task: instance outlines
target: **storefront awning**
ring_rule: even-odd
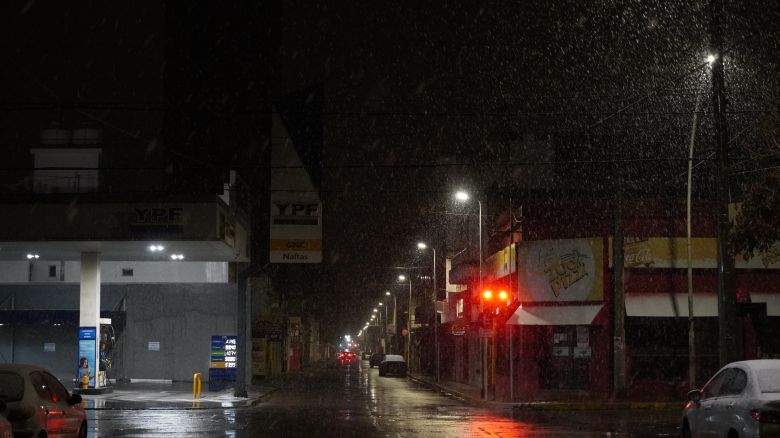
[[[750,294],[751,302],[756,303],[766,303],[767,316],[780,316],[780,294],[776,293],[765,293],[753,292]]]
[[[626,295],[626,315],[630,317],[688,317],[688,295],[684,293],[669,294],[657,293],[632,293]],[[693,298],[693,311],[694,317],[718,317],[718,309],[717,294],[711,293],[695,294]],[[750,294],[751,303],[766,303],[767,316],[780,316],[780,294],[774,293],[758,293],[754,292]]]
[[[688,317],[688,296],[684,293],[670,294],[656,293],[644,294],[640,293],[638,294],[627,294],[625,298],[626,311],[626,315],[632,317]],[[694,300],[693,312],[695,317],[715,317],[718,315],[717,306],[717,296],[714,294],[694,294]]]
[[[507,324],[524,325],[595,325],[602,324],[604,318],[596,318],[604,307],[601,303],[597,305],[565,305],[521,307],[507,320]]]

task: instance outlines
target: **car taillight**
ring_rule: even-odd
[[[22,421],[27,419],[31,417],[35,414],[35,408],[31,406],[25,406],[27,407],[13,409],[9,411],[7,417],[8,421],[13,422]]]
[[[780,424],[780,411],[774,410],[768,410],[754,409],[750,411],[750,413],[752,418],[757,421],[761,423],[776,424]]]

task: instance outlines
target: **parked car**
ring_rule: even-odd
[[[379,376],[395,376],[406,377],[407,373],[407,365],[402,355],[385,355],[384,359],[379,365]]]
[[[7,405],[4,415],[12,425],[14,436],[45,437],[76,437],[83,438],[87,436],[87,421],[85,412],[81,404],[82,399],[80,395],[71,395],[60,381],[45,369],[34,365],[10,364],[1,364],[0,369],[0,399]]]
[[[693,390],[688,393],[688,401],[683,411],[682,432],[684,437],[780,437],[780,360],[753,360],[730,363],[717,372],[700,390]]]
[[[382,361],[384,358],[385,354],[381,353],[373,353],[369,359],[369,365],[371,369],[375,366],[379,366]]]

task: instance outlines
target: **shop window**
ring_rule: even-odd
[[[687,341],[687,321],[677,320],[670,318],[636,318],[628,320],[626,326],[626,338],[630,351],[631,373],[629,377],[629,381],[643,380],[680,381],[685,380],[687,373]]]

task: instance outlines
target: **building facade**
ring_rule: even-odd
[[[612,218],[598,213],[565,217],[567,212],[608,211],[609,205],[560,205],[560,209],[540,210],[539,216],[526,216],[523,239],[493,253],[484,264],[483,290],[507,290],[512,298],[498,305],[485,303],[473,264],[450,271],[447,286],[454,291],[448,294],[442,318],[442,378],[482,388],[486,398],[507,401],[574,399],[610,399],[613,395],[614,282],[613,278]],[[623,289],[625,293],[626,395],[635,400],[681,399],[689,388],[700,386],[718,369],[717,256],[714,224],[707,204],[694,211],[691,250],[696,382],[688,382],[688,263],[684,208],[666,201],[643,201],[632,204],[623,219],[625,225]],[[738,330],[735,334],[742,359],[780,357],[776,328],[780,322],[780,261],[775,247],[749,260],[736,258]],[[486,318],[486,309],[495,316]]]

